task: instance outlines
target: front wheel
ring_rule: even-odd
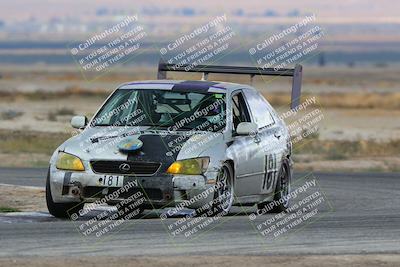
[[[79,214],[79,211],[84,208],[84,203],[55,203],[53,200],[51,192],[50,181],[50,174],[48,170],[48,172],[46,182],[46,201],[49,213],[55,217],[58,218],[71,218],[72,213],[73,214]]]
[[[221,216],[228,214],[233,204],[234,200],[234,187],[233,174],[233,170],[230,164],[224,163],[219,172],[217,178],[213,200],[213,202],[209,210],[206,211],[206,215],[210,217],[214,217]]]

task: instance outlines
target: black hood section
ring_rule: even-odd
[[[143,142],[142,148],[136,151],[129,153],[127,159],[129,161],[161,162],[161,166],[159,172],[165,172],[170,165],[176,160],[179,153],[183,145],[191,136],[189,135],[185,135],[169,134],[165,135],[151,134],[145,134],[137,138]]]

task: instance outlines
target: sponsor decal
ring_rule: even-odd
[[[130,152],[138,150],[143,146],[143,142],[140,140],[136,138],[127,138],[122,141],[122,142],[118,144],[118,149],[122,152]]]

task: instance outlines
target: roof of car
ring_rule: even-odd
[[[207,92],[218,93],[229,93],[236,89],[245,88],[253,88],[247,85],[234,83],[215,81],[186,80],[146,80],[142,81],[127,82],[123,84],[118,87],[120,89],[159,89],[177,91],[191,91],[201,93]]]

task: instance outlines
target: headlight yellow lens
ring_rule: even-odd
[[[196,175],[201,174],[205,172],[208,166],[209,162],[209,158],[196,158],[194,159],[190,159],[178,161],[175,162],[170,165],[167,171],[167,173],[176,174],[183,174]]]
[[[81,160],[77,157],[67,153],[61,152],[59,152],[57,161],[56,166],[59,169],[68,170],[81,171],[85,170],[84,166]]]

